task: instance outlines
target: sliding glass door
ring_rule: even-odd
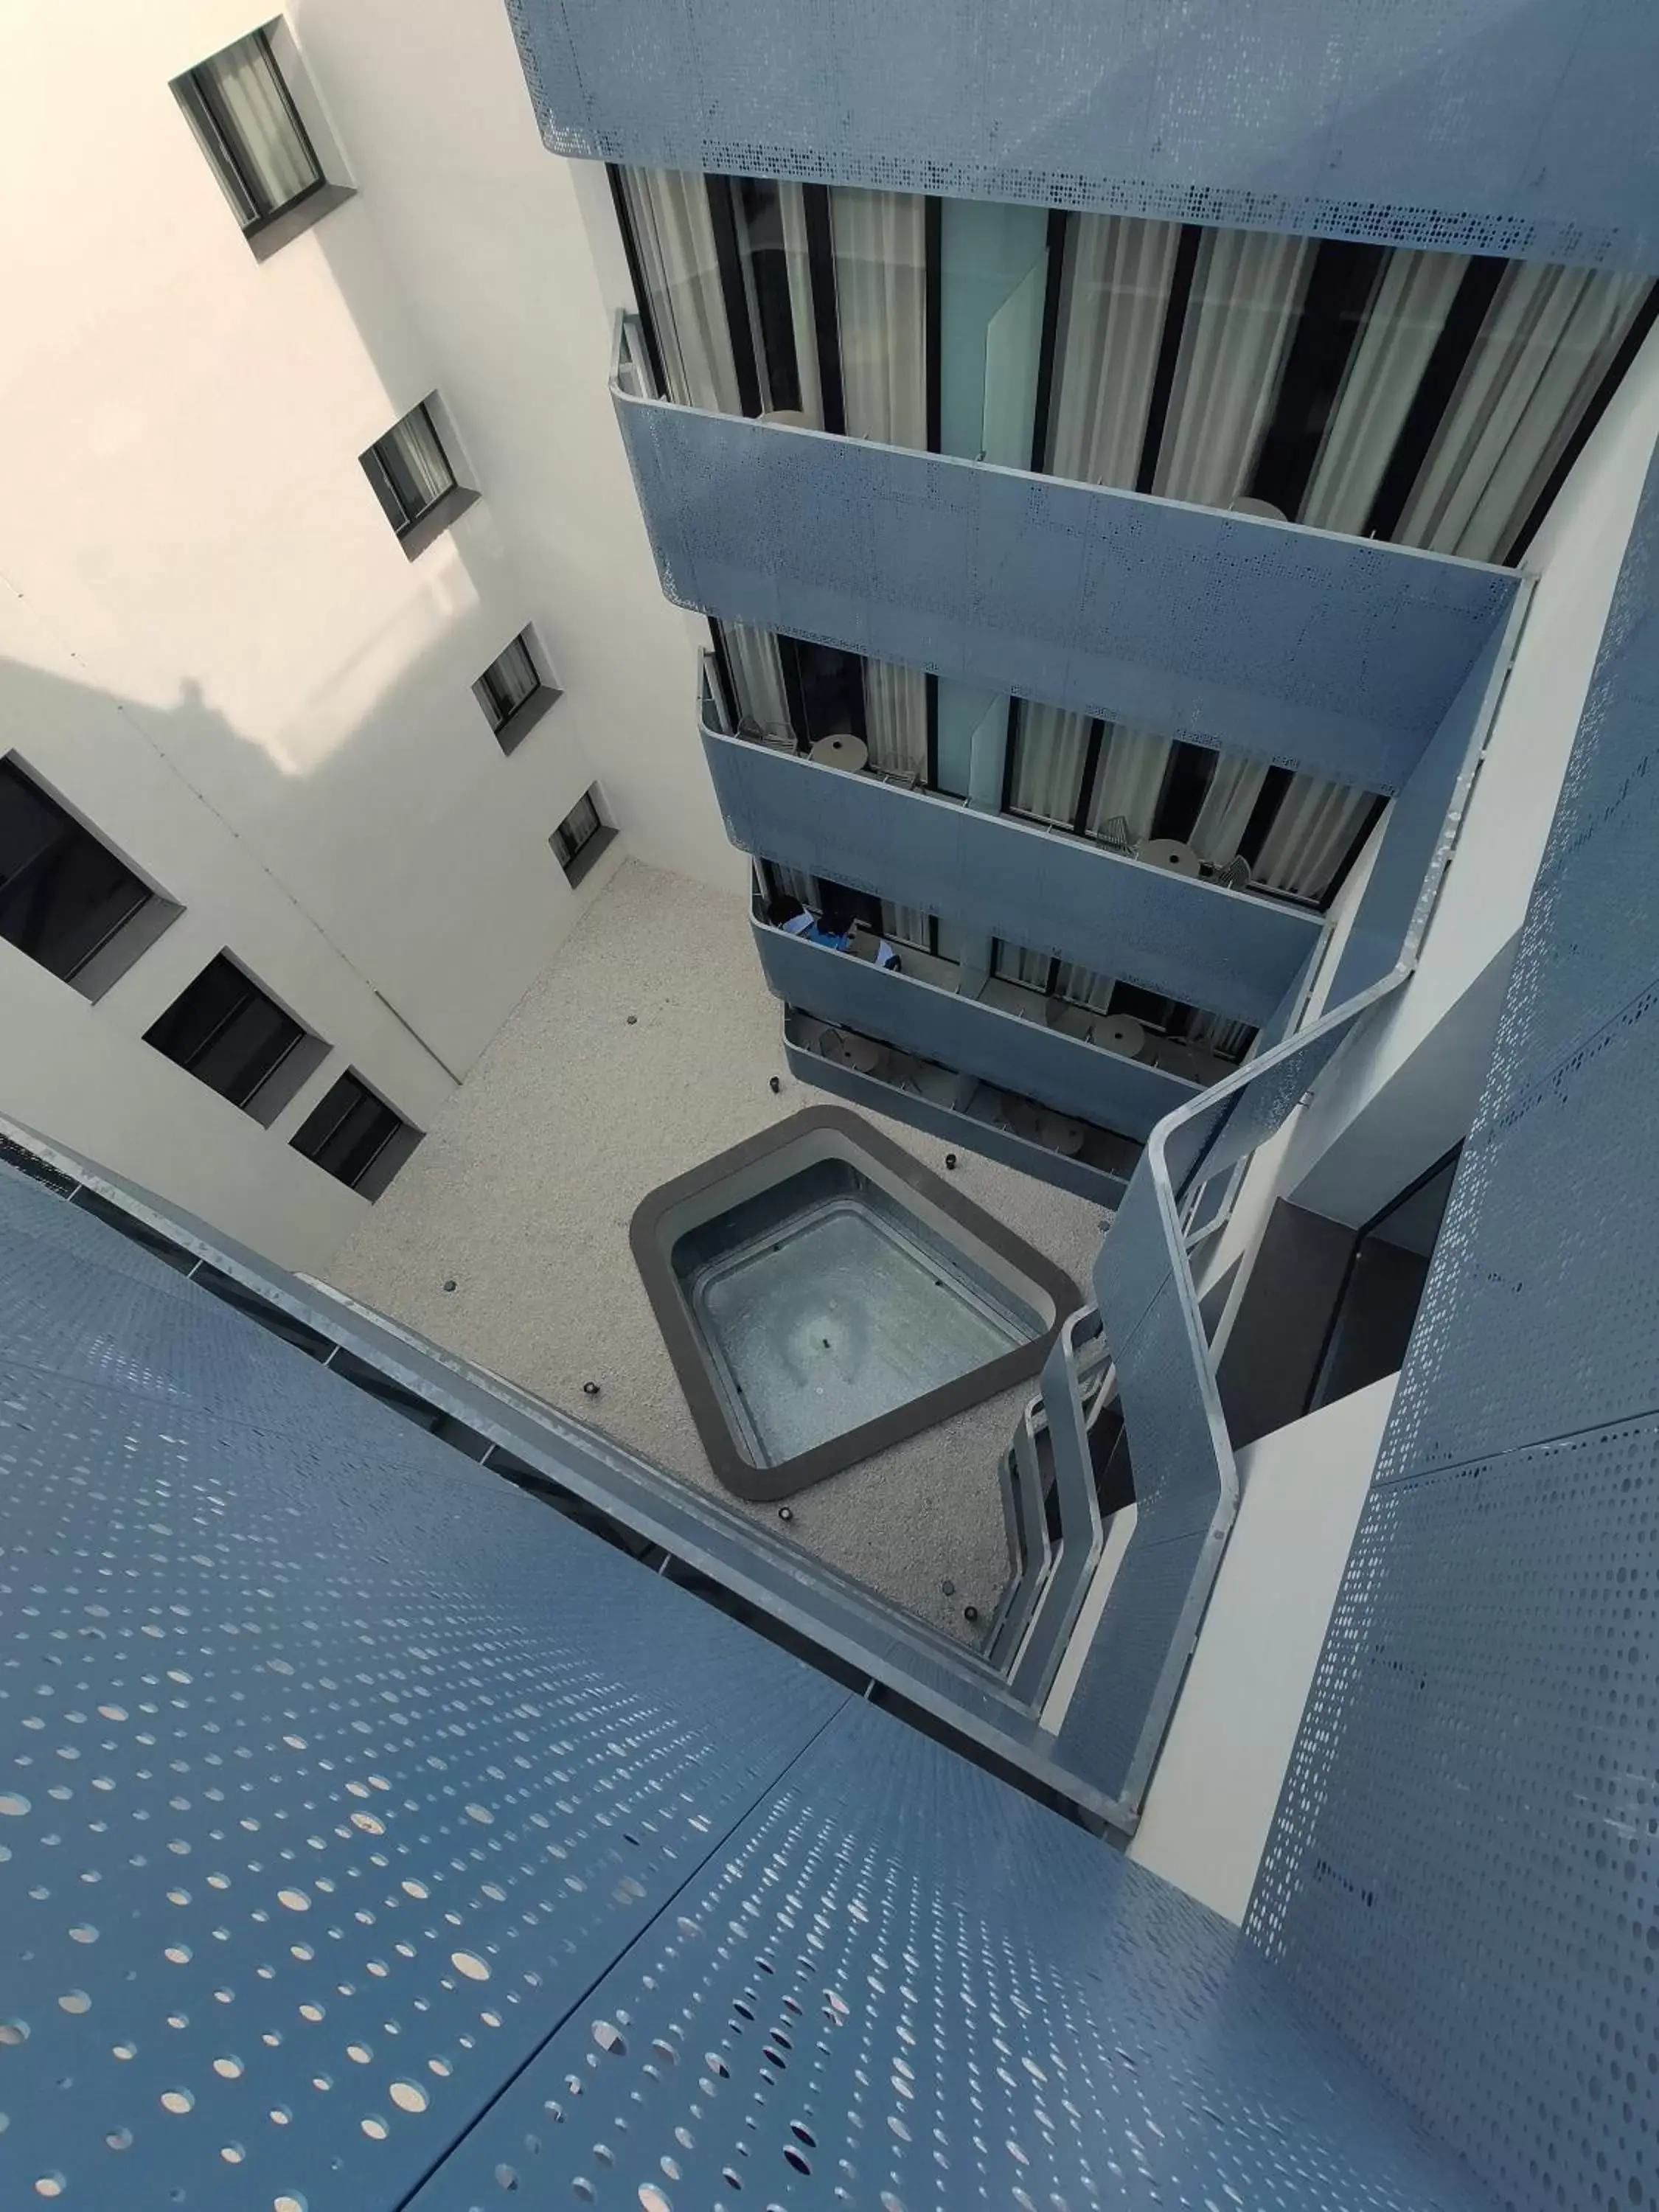
[[[636,287],[669,398],[724,412],[771,415],[854,436],[1216,507],[1240,505],[1316,526],[1492,561],[1516,558],[1659,309],[1659,291],[1647,277],[1237,230],[781,181],[628,169],[613,173]],[[889,748],[896,757],[917,704],[892,678]]]

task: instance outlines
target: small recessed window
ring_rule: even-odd
[[[579,883],[614,838],[615,831],[601,816],[592,789],[581,798],[553,833],[549,842],[572,885]]]
[[[272,27],[254,31],[175,81],[173,88],[249,242],[269,246],[284,241],[350,194],[347,188],[331,185],[272,48]]]
[[[0,761],[0,937],[92,1000],[100,995],[180,911],[174,902],[162,898],[9,758]]]
[[[268,1127],[325,1056],[328,1048],[265,993],[223,953],[211,962],[146,1032],[147,1042],[208,1087]]]
[[[292,1146],[324,1170],[370,1200],[379,1196],[421,1140],[421,1133],[381,1100],[355,1073],[348,1072],[333,1085],[291,1140]]]
[[[542,676],[528,629],[513,641],[476,682],[473,690],[504,752],[511,752],[559,694],[558,688]]]
[[[418,404],[360,458],[388,520],[411,558],[445,529],[477,495],[458,483],[434,414],[434,397]]]

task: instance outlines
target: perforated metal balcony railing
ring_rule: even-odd
[[[1503,625],[1520,586],[1514,572],[1410,549],[858,439],[680,406],[653,397],[632,317],[619,317],[612,398],[663,590],[676,605],[976,686],[1149,729],[1385,795],[1402,788],[1478,658]]]
[[[1659,72],[1659,26],[1646,7],[1570,0],[1525,9],[1464,0],[1377,10],[1324,0],[1137,9],[1064,0],[1027,12],[982,0],[913,0],[902,14],[791,0],[685,0],[669,15],[647,0],[507,0],[530,93],[545,142],[556,153],[660,167],[1037,204],[1467,252],[1638,269],[1659,264],[1658,184],[1644,91]],[[1467,88],[1479,82],[1494,91],[1472,130]]]

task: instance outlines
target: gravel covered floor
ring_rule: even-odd
[[[511,1017],[409,1164],[326,1271],[340,1287],[617,1437],[701,1486],[717,1489],[649,1309],[627,1241],[630,1214],[648,1190],[824,1095],[797,1084],[782,1059],[780,1008],[761,979],[743,900],[629,862],[617,874]],[[798,1495],[788,1533],[804,1547],[966,1639],[965,1606],[988,1618],[1007,1571],[995,1466],[1027,1389],[992,1401]],[[964,1152],[957,1178],[965,1193],[1085,1285],[1100,1234],[1097,1208]],[[945,1147],[884,1118],[877,1125],[937,1168]],[[775,1507],[740,1507],[777,1527]],[[597,1401],[582,1395],[588,1378],[602,1386]]]

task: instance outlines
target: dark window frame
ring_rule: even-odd
[[[532,626],[527,624],[514,635],[474,682],[471,689],[504,755],[512,753],[562,694],[560,687],[549,677]],[[492,682],[493,674],[516,648],[521,648],[534,679],[529,690],[508,703],[504,690]]]
[[[88,1000],[96,1000],[149,947],[181,910],[143,875],[105,837],[70,806],[14,752],[0,753],[0,798],[9,785],[21,787],[24,805],[46,818],[51,834],[19,867],[0,883],[0,939]],[[49,957],[44,939],[52,899],[65,871],[90,865],[110,877],[106,896],[114,902],[88,941]],[[11,910],[21,892],[21,921]]]
[[[477,500],[478,495],[461,479],[445,432],[448,425],[435,389],[409,408],[359,456],[360,464],[386,520],[409,559],[413,560],[441,535]],[[430,499],[411,508],[387,465],[387,455],[398,459],[398,434],[416,416],[422,416],[447,472],[448,483]]]
[[[549,845],[572,888],[578,886],[616,837],[615,827],[606,819],[597,786],[590,786],[549,836]],[[593,818],[582,828],[580,837],[567,844],[570,823],[586,807]]]
[[[348,1067],[333,1083],[289,1140],[289,1146],[334,1179],[372,1200],[379,1196],[421,1140],[422,1133],[404,1118],[353,1068]],[[364,1116],[362,1129],[337,1164],[329,1164],[323,1156],[342,1136],[352,1117],[370,1104],[379,1111]]]
[[[268,26],[260,26],[190,69],[173,82],[174,92],[234,205],[239,199],[251,212],[238,218],[243,235],[251,240],[331,188],[325,167],[270,41]],[[233,47],[246,43],[256,45],[269,71],[296,142],[312,172],[311,180],[283,202],[262,206],[265,195],[234,118],[223,106],[216,82],[204,72]]]
[[[328,1046],[249,973],[242,963],[222,949],[197,974],[144,1033],[144,1041],[183,1072],[265,1127],[270,1126],[328,1054]],[[213,1059],[250,1014],[257,1019],[264,1013],[270,1033],[262,1049],[256,1041],[243,1044],[246,1059],[209,1073]]]

